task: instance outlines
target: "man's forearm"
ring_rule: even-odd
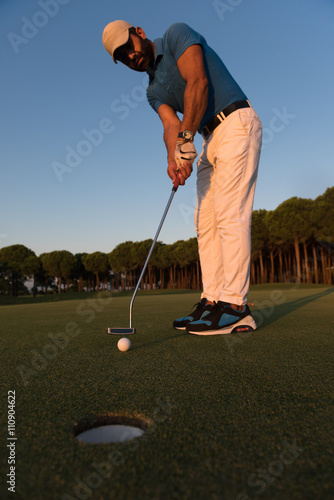
[[[167,159],[168,163],[174,160],[175,148],[176,143],[178,134],[180,130],[181,123],[179,119],[177,119],[164,127],[164,136],[163,136],[167,151]]]
[[[207,107],[208,99],[208,88],[207,81],[192,84],[188,83],[185,90],[184,97],[184,113],[182,123],[178,118],[164,127],[164,141],[166,146],[168,162],[174,160],[175,146],[178,134],[180,131],[189,130],[195,135],[201,122],[203,116]]]
[[[195,135],[198,129],[208,104],[208,84],[207,80],[197,80],[187,83],[184,95],[184,110],[183,119],[181,125],[181,131],[190,130]]]

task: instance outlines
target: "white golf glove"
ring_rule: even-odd
[[[188,141],[188,142],[181,141],[177,141],[176,146],[175,152],[174,156],[177,167],[183,166],[184,163],[188,163],[188,162],[192,164],[197,156],[197,152],[193,143],[193,142]]]

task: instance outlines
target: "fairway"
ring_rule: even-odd
[[[0,305],[1,323],[0,331],[2,404],[1,415],[1,499],[44,500],[88,499],[97,500],[191,500],[243,500],[254,499],[329,500],[334,497],[333,462],[333,348],[334,318],[333,309],[334,287],[287,284],[253,286],[248,297],[255,319],[260,328],[251,334],[201,337],[174,330],[171,325],[175,318],[185,315],[199,299],[199,293],[142,292],[137,296],[134,306],[133,323],[138,333],[129,337],[133,345],[128,353],[117,351],[119,337],[105,334],[107,327],[128,327],[130,295],[111,296],[101,293],[94,298],[31,304]],[[123,443],[95,445],[79,443],[74,436],[74,426],[107,414],[143,418],[149,426],[142,437]],[[7,491],[8,456],[7,394],[15,390],[15,494]]]

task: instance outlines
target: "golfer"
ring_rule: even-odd
[[[175,23],[169,27],[162,38],[150,41],[141,27],[135,27],[124,21],[118,20],[108,24],[103,31],[103,44],[115,62],[119,61],[131,69],[140,72],[147,72],[149,76],[147,99],[152,108],[157,112],[163,124],[168,163],[167,172],[173,183],[178,179],[182,186],[191,174],[197,153],[193,141],[197,132],[203,136],[203,148],[197,164],[197,205],[195,213],[195,225],[197,234],[203,286],[203,292],[195,310],[188,315],[173,321],[174,328],[185,329],[190,333],[200,335],[228,334],[232,332],[256,330],[256,325],[247,304],[250,276],[250,260],[251,242],[250,238],[251,220],[262,138],[261,122],[246,96],[229,72],[222,61],[201,35],[184,23]],[[176,114],[182,114],[182,121]]]

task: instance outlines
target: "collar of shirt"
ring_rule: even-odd
[[[154,79],[155,73],[158,65],[160,61],[163,56],[163,38],[159,38],[154,40],[155,50],[155,56],[154,69],[148,67],[146,70],[150,77],[150,79]]]

